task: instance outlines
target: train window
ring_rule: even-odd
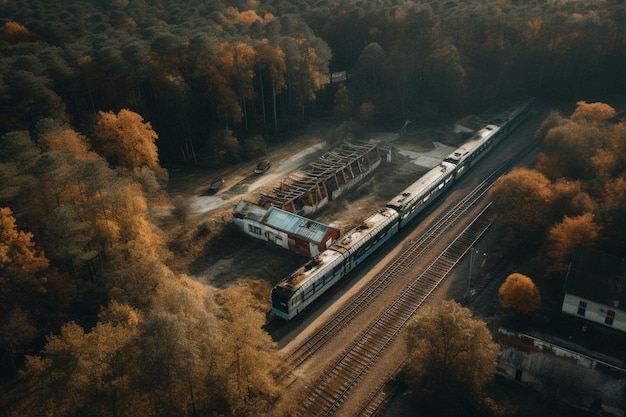
[[[295,297],[292,297],[291,302],[291,307],[293,307],[299,305],[303,300],[303,295],[302,293],[298,293]]]

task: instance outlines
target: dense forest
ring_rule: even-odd
[[[2,1],[0,106],[2,133],[24,129],[35,130],[38,119],[49,117],[68,123],[85,134],[99,111],[132,110],[151,122],[159,137],[159,153],[162,164],[215,164],[258,155],[265,142],[284,138],[290,131],[316,115],[329,114],[375,124],[407,119],[429,120],[440,115],[479,109],[505,97],[531,95],[541,98],[572,97],[576,100],[624,91],[626,9],[621,1],[428,1],[388,0],[366,1],[188,1],[158,0],[66,1],[51,7],[47,1]],[[331,75],[346,72],[347,83],[331,83]]]
[[[580,101],[571,116],[565,117],[555,110],[545,119],[535,134],[535,138],[541,146],[537,162],[533,168],[518,168],[500,179],[491,191],[495,199],[494,222],[503,235],[502,246],[506,253],[523,255],[536,254],[545,268],[545,278],[559,278],[560,288],[575,249],[600,250],[618,257],[626,257],[626,243],[624,239],[626,232],[626,125],[625,117],[609,105],[601,102],[589,103]]]
[[[423,124],[483,109],[502,101],[531,95],[546,100],[594,101],[626,91],[626,7],[622,1],[417,0],[271,0],[94,0],[51,2],[42,0],[0,0],[0,360],[3,416],[264,415],[280,393],[276,378],[281,371],[271,339],[261,330],[265,314],[245,284],[217,293],[170,269],[165,235],[151,220],[150,207],[164,198],[169,168],[214,167],[260,156],[270,144],[289,140],[297,129],[319,117],[371,128],[398,126],[409,118]],[[570,120],[554,113],[537,135],[544,149],[536,172],[517,174],[537,177],[537,198],[565,208],[524,240],[546,235],[556,243],[586,227],[588,240],[603,249],[611,246],[623,233],[624,181],[623,150],[623,123],[607,123],[616,113],[601,106],[580,106]],[[570,246],[557,247],[546,268],[557,274]],[[569,148],[568,160],[560,160],[562,145]],[[512,235],[520,225],[509,224]]]

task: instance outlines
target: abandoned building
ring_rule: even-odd
[[[515,332],[500,328],[496,335],[496,340],[500,346],[501,351],[496,370],[496,374],[509,380],[517,382],[551,397],[556,400],[584,410],[592,411],[595,415],[622,417],[625,411],[624,406],[626,399],[626,372],[622,362],[608,358],[599,358],[591,352],[587,354],[563,346],[562,341],[555,343],[529,335]]]
[[[328,204],[328,202],[335,199],[358,183],[381,164],[381,150],[377,144],[358,142],[345,142],[341,146],[323,154],[317,161],[309,163],[309,169],[302,171],[298,171],[283,179],[279,186],[273,187],[272,193],[262,195],[258,204],[264,208],[275,207],[301,215],[310,215]]]
[[[264,208],[242,200],[238,203],[233,212],[233,220],[235,225],[246,234],[255,238],[263,240],[273,245],[287,249],[304,256],[313,257],[328,248],[333,242],[339,238],[340,233],[338,229],[319,223],[293,213],[274,207]]]

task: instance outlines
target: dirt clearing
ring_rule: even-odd
[[[167,234],[174,257],[173,263],[178,272],[188,274],[207,285],[223,288],[243,280],[270,288],[282,278],[306,261],[303,257],[250,238],[237,230],[232,223],[232,210],[241,199],[257,204],[262,193],[267,193],[290,173],[298,169],[306,169],[308,164],[333,147],[329,138],[329,124],[311,125],[300,137],[282,145],[273,146],[264,157],[272,161],[271,169],[263,175],[253,175],[257,160],[216,171],[202,170],[172,173],[168,190],[173,205],[159,213],[158,220]],[[393,160],[385,163],[355,187],[310,218],[338,228],[345,233],[386,203],[454,150],[464,139],[464,133],[451,126],[447,128],[414,130],[401,134],[390,132],[376,132],[361,140],[393,148]],[[215,195],[206,194],[210,183],[216,177],[224,177],[225,183]],[[269,289],[265,298],[269,301]]]

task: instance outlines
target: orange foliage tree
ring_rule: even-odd
[[[434,415],[463,415],[484,396],[484,386],[494,375],[499,349],[485,323],[473,317],[471,311],[452,301],[446,301],[436,306],[428,305],[418,310],[415,316],[408,324],[405,339],[408,352],[405,368],[405,372],[410,394]],[[450,401],[450,391],[455,391],[455,401]]]
[[[503,231],[505,238],[514,246],[523,246],[529,241],[543,234],[552,221],[551,206],[553,195],[550,182],[542,173],[526,168],[517,168],[498,180],[492,189],[491,194],[494,198],[494,223]]]
[[[38,335],[35,319],[37,312],[33,312],[34,306],[38,304],[35,299],[46,292],[46,278],[41,274],[48,269],[49,261],[37,247],[33,241],[33,234],[18,230],[10,208],[0,208],[0,359],[2,364],[12,363],[14,357],[24,345],[32,342]]]
[[[95,130],[95,136],[103,156],[113,161],[116,165],[129,170],[143,166],[158,167],[158,152],[155,142],[158,137],[157,133],[153,130],[150,122],[145,122],[139,114],[127,109],[122,109],[117,115],[111,111],[107,112],[99,111],[99,118]]]
[[[570,257],[575,248],[581,248],[591,249],[598,238],[600,230],[600,226],[594,221],[594,217],[592,213],[586,213],[574,217],[565,216],[561,222],[556,224],[551,227],[547,235],[547,244],[548,248],[545,253],[547,268],[547,272],[566,273],[568,266]]]
[[[27,41],[33,37],[29,30],[24,26],[16,22],[10,21],[6,22],[2,28],[0,28],[0,38],[1,38],[10,42]]]
[[[530,277],[519,273],[514,273],[509,275],[499,290],[500,302],[500,306],[505,309],[512,310],[521,313],[530,313],[537,310],[541,302],[541,297],[539,291]]]

